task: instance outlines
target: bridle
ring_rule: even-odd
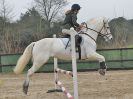
[[[85,26],[85,27],[88,31],[88,29],[93,31],[97,33],[98,33],[99,36],[103,37],[107,36],[105,37],[109,38],[108,35],[112,33],[108,33],[107,29],[111,27],[108,27],[110,26],[106,27],[106,24],[103,19],[103,25],[100,31],[97,31],[93,29],[88,27],[86,22],[81,23],[86,25]],[[96,40],[87,33],[83,32],[82,30],[80,33],[77,34],[84,34],[88,36],[96,42]],[[102,34],[101,31],[102,33],[103,28],[106,28],[106,34]]]

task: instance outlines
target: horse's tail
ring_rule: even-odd
[[[32,56],[32,53],[33,47],[35,43],[34,41],[33,43],[32,43],[26,47],[26,48],[23,54],[19,59],[17,63],[15,68],[14,69],[14,73],[16,74],[20,74],[24,69],[28,63]]]

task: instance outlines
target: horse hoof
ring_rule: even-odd
[[[27,96],[28,91],[29,83],[28,85],[25,81],[23,85],[23,90],[24,94],[26,94]]]
[[[106,69],[99,69],[99,74],[103,76],[105,75],[106,71]]]
[[[23,91],[25,95],[26,94],[27,96],[28,91],[28,87],[24,86],[26,87],[23,87]]]

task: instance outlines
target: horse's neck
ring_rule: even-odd
[[[95,42],[97,40],[98,34],[95,32],[91,30],[88,30],[87,32],[94,40],[95,38]]]
[[[97,32],[99,32],[101,30],[101,26],[102,25],[100,20],[95,20],[95,19],[91,20],[88,22],[88,28],[90,28],[90,29],[88,29],[87,33],[88,33],[92,38],[95,39],[95,42],[97,40],[98,34]],[[93,30],[90,30],[93,29]],[[93,31],[93,30],[95,30]],[[97,31],[97,32],[96,32]]]
[[[95,42],[97,40],[98,34],[97,32],[93,31],[94,30],[99,31],[97,30],[99,29],[95,26],[91,26],[93,25],[87,27],[91,28],[87,30],[87,34],[90,35],[94,40],[95,38]],[[92,30],[90,29],[94,29]]]

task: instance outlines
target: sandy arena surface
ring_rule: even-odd
[[[133,99],[133,70],[124,70],[122,71],[108,71],[106,75],[107,76],[100,76],[97,71],[90,72],[86,72],[78,73],[79,94],[79,99]],[[54,77],[52,73],[37,73],[32,76],[30,84],[29,89],[28,95],[25,95],[22,90],[22,85],[25,78],[25,74],[18,75],[10,74],[0,74],[0,99],[67,99],[64,95],[63,93],[47,93],[46,94],[47,90],[55,88],[54,87],[54,83],[53,81]],[[72,79],[71,77],[64,75],[60,75],[60,78],[66,89],[70,91],[71,94],[73,94]]]

